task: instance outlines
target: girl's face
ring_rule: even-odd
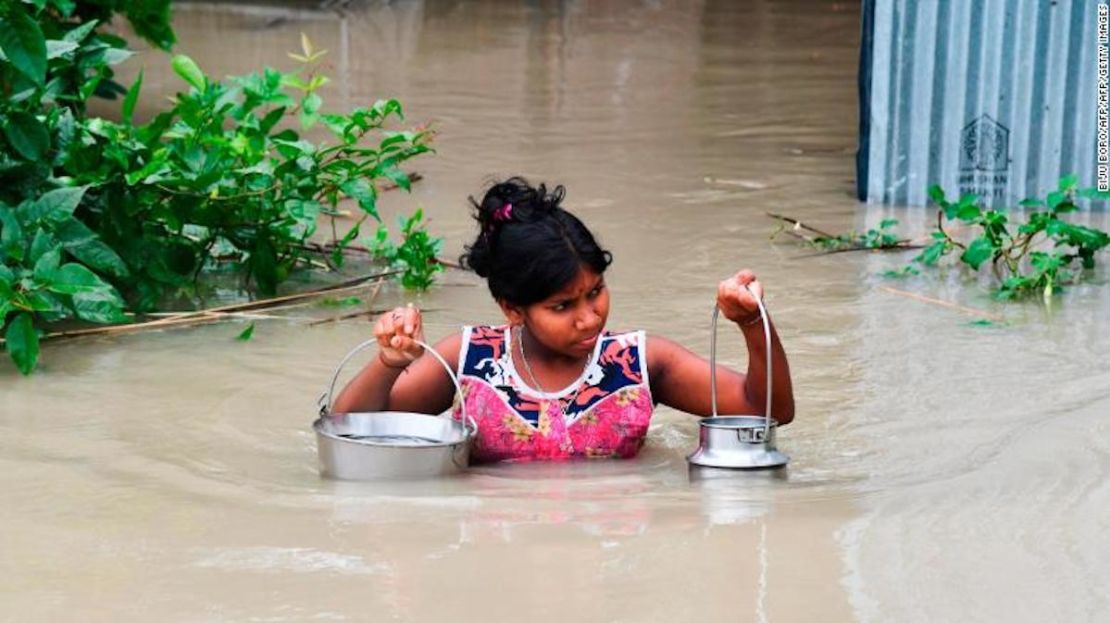
[[[521,308],[502,303],[502,307],[511,324],[525,324],[528,331],[540,344],[557,353],[578,359],[593,351],[597,340],[606,323],[609,310],[609,294],[602,275],[583,265],[574,279],[565,287],[544,300]]]

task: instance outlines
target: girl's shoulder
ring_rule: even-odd
[[[463,325],[461,328],[461,333],[465,335],[469,333],[492,334],[503,335],[505,331],[509,328],[507,324],[501,323],[503,324],[491,325],[478,324],[472,325]]]
[[[616,348],[621,349],[633,348],[637,350],[645,348],[646,334],[645,330],[614,330],[606,329],[603,333],[601,338],[603,351]]]
[[[456,335],[458,339],[458,366],[460,374],[466,371],[471,371],[482,365],[482,362],[489,360],[500,360],[507,351],[507,342],[506,335],[508,325],[464,325]]]

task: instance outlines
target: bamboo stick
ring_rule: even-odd
[[[887,286],[880,286],[880,289],[892,294],[943,307],[955,310],[961,313],[1001,323],[1005,321],[1004,317],[981,310],[911,292],[901,290]]]
[[[129,333],[192,324],[208,322],[235,317],[231,314],[250,310],[272,308],[278,303],[301,300],[365,287],[368,281],[377,279],[379,288],[381,280],[401,271],[389,271],[362,277],[304,292],[243,303],[232,304],[191,312],[186,312],[146,322],[105,326],[49,333],[43,336],[42,340],[79,337],[97,335],[109,335]]]
[[[871,251],[875,252],[909,250],[924,248],[925,245],[914,244],[909,240],[898,240],[895,245],[880,247],[867,247],[861,246],[833,249],[795,256],[795,259],[809,258],[839,253],[865,251]]]
[[[376,310],[369,308],[370,304],[375,300],[382,286],[382,281],[378,281],[369,296],[366,302],[367,309],[361,310],[358,312],[346,314],[309,322],[307,326],[316,326],[322,324],[352,317],[356,317],[362,315],[376,313]]]

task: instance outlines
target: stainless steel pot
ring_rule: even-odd
[[[376,344],[376,340],[369,340],[357,346],[347,354],[337,367],[327,391],[321,398],[320,417],[312,424],[316,434],[320,471],[323,476],[345,480],[412,479],[442,476],[456,473],[468,465],[470,444],[478,432],[476,422],[467,416],[460,383],[450,366],[429,344],[418,342],[443,365],[455,386],[462,410],[462,422],[454,419],[449,410],[438,416],[408,412],[331,413],[332,396],[340,373],[346,363],[357,353]]]
[[[699,447],[686,458],[692,466],[717,468],[748,469],[775,468],[785,466],[790,459],[775,448],[775,432],[777,424],[772,417],[772,400],[771,331],[769,318],[762,301],[756,297],[762,319],[766,343],[767,365],[766,415],[718,415],[715,367],[716,363],[716,343],[719,308],[714,307],[711,332],[710,377],[712,416],[701,420],[699,427]]]

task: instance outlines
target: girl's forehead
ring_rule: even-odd
[[[552,294],[548,299],[555,299],[575,297],[593,288],[601,279],[602,275],[587,267],[580,267],[578,272],[575,276],[566,286]]]

